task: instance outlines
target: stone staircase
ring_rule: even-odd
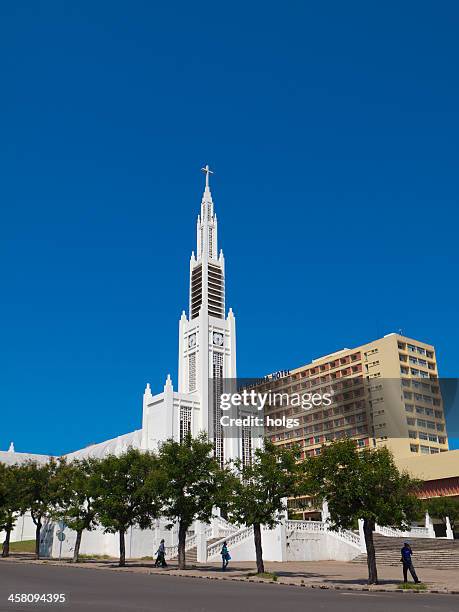
[[[413,550],[413,563],[415,568],[459,569],[459,540],[451,540],[436,538],[411,538],[389,537],[374,533],[373,537],[375,546],[377,565],[396,566],[401,566],[400,560],[401,556],[400,551],[405,541],[409,541]],[[367,558],[366,553],[358,555],[350,563],[367,563]]]
[[[186,563],[197,563],[197,547],[195,546],[185,551],[187,552],[185,552]],[[220,537],[215,537],[217,538],[211,538],[207,540],[207,544],[210,545],[217,541],[221,539]],[[170,558],[171,561],[175,561],[178,559],[178,555],[174,556]],[[168,559],[165,560],[168,561]]]

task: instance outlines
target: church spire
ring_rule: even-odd
[[[199,314],[201,307],[209,314],[218,318],[224,318],[225,309],[224,288],[224,261],[223,256],[218,250],[218,230],[217,217],[214,212],[214,207],[209,182],[210,176],[213,172],[207,163],[201,170],[205,175],[205,187],[201,203],[201,211],[197,219],[197,243],[196,258],[193,254],[190,261],[190,318],[194,320]]]
[[[209,178],[213,172],[207,163],[201,170],[205,175],[205,187],[201,203],[201,213],[198,217],[197,226],[197,259],[217,259],[218,255],[217,238],[217,220],[214,211],[214,206],[210,189]]]
[[[205,189],[206,191],[210,191],[209,182],[209,175],[214,173],[211,171],[209,166],[210,165],[206,164],[207,165],[200,170],[206,174],[205,185]]]

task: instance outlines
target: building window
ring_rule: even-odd
[[[180,444],[186,439],[187,435],[191,435],[191,419],[192,409],[188,407],[180,406]]]
[[[209,228],[209,257],[212,257],[213,255],[213,232],[212,228]]]
[[[222,468],[224,464],[224,453],[223,432],[223,428],[221,424],[221,418],[222,414],[220,402],[223,389],[223,354],[218,352],[213,352],[213,389],[214,391],[213,402],[214,442],[214,455]]]
[[[251,465],[252,461],[252,439],[250,427],[244,426],[242,429],[242,457],[243,465],[247,466]]]
[[[196,353],[193,353],[189,355],[189,391],[191,392],[196,390]]]

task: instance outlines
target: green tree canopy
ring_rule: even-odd
[[[9,556],[9,551],[10,537],[22,508],[21,495],[22,497],[21,475],[22,471],[20,466],[16,464],[10,465],[6,465],[0,462],[0,531],[5,531],[5,538],[2,550],[2,556],[5,557]]]
[[[55,476],[55,483],[57,494],[57,502],[53,513],[53,517],[61,520],[72,529],[76,531],[76,540],[73,558],[73,563],[78,561],[83,530],[91,531],[97,524],[94,504],[96,492],[95,481],[95,467],[99,460],[91,458],[81,460],[75,460],[70,463],[62,459],[57,468]]]
[[[235,477],[232,482],[233,489],[224,506],[230,521],[249,526],[253,526],[257,568],[258,573],[264,573],[264,567],[261,534],[261,525],[272,528],[278,523],[286,510],[285,498],[305,491],[301,490],[302,478],[302,472],[297,461],[298,457],[298,449],[286,449],[275,445],[270,441],[266,439],[263,449],[256,450],[251,464],[246,465],[240,460],[234,461]]]
[[[35,548],[37,558],[40,558],[40,537],[44,519],[50,515],[57,501],[55,482],[55,477],[57,465],[55,460],[51,459],[46,464],[39,464],[34,461],[29,461],[21,465],[18,473],[20,480],[20,485],[21,489],[20,498],[21,513],[30,512],[31,517],[36,527]]]
[[[369,584],[376,584],[378,579],[373,538],[373,532],[375,524],[405,529],[409,527],[411,521],[418,515],[420,503],[415,494],[420,483],[410,477],[408,473],[399,471],[389,450],[385,448],[359,450],[354,440],[342,440],[323,447],[319,456],[308,459],[305,465],[311,488],[319,499],[327,500],[329,509],[332,529],[351,528],[358,519],[362,519],[366,543],[369,578]]]
[[[163,504],[163,515],[172,521],[178,523],[178,556],[179,566],[182,570],[186,565],[185,553],[186,533],[195,520],[209,522],[212,516],[212,510],[215,504],[224,479],[224,474],[212,454],[213,446],[204,433],[195,438],[188,435],[182,444],[171,439],[166,441],[161,445],[158,454],[161,478],[161,496]]]
[[[152,526],[152,521],[159,516],[161,507],[156,475],[159,466],[156,457],[151,453],[131,449],[120,456],[109,455],[93,465],[94,473],[91,489],[97,519],[107,533],[119,533],[120,551],[119,566],[125,566],[125,534],[130,527],[135,526],[146,529]]]

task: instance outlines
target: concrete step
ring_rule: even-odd
[[[444,549],[459,550],[459,540],[451,540],[436,538],[409,538],[389,537],[378,534],[374,534],[373,537],[375,545],[378,549],[390,548],[394,548],[396,547],[401,548],[407,539],[413,547],[416,547],[416,550],[433,550]]]
[[[413,563],[416,568],[436,568],[440,569],[459,568],[459,541],[433,538],[410,538],[387,537],[379,534],[374,534],[374,540],[377,563],[381,565],[400,566],[401,549],[405,541],[409,539],[413,550]],[[362,554],[352,560],[353,563],[366,563],[367,559],[366,554]]]
[[[413,559],[413,563],[416,568],[450,569],[459,569],[459,560],[452,561],[439,559],[431,560]],[[383,559],[376,555],[377,564],[381,566],[394,566],[392,567],[402,566],[400,560]],[[351,563],[364,564],[368,563],[366,555],[361,555],[352,560]]]
[[[193,548],[186,550],[185,554],[186,562],[197,562],[197,547],[193,547]],[[211,538],[207,540],[207,544],[209,545],[221,539],[220,537],[216,538]],[[171,560],[177,560],[178,556],[177,555],[173,557],[172,556]]]

